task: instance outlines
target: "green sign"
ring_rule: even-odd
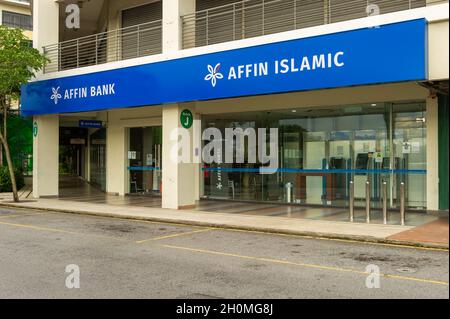
[[[191,111],[187,109],[186,109],[182,111],[180,116],[180,120],[182,127],[188,129],[192,126],[193,122],[193,115]]]
[[[38,131],[38,125],[36,121],[34,121],[33,124],[33,136],[36,137],[37,137]]]

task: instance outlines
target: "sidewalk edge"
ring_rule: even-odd
[[[265,227],[257,227],[218,223],[194,221],[183,219],[178,219],[158,217],[148,217],[116,214],[112,213],[100,213],[89,211],[80,211],[68,209],[36,207],[31,207],[24,205],[0,202],[0,207],[4,207],[26,209],[41,211],[49,211],[72,214],[85,215],[114,218],[158,222],[172,224],[180,224],[194,226],[208,227],[258,232],[271,234],[292,235],[321,239],[326,239],[345,240],[379,244],[387,244],[397,246],[404,246],[420,248],[439,249],[449,251],[449,245],[440,243],[417,242],[411,241],[394,240],[385,238],[378,238],[370,236],[358,235],[346,235],[340,234],[290,230]]]

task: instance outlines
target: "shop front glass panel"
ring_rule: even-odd
[[[161,188],[161,171],[162,133],[162,129],[159,125],[158,127],[146,127],[128,128],[129,144],[128,151],[127,153],[128,163],[127,167],[129,172],[129,193],[154,194],[160,194]]]
[[[354,182],[355,205],[361,207],[365,205],[366,191],[370,194],[372,208],[381,208],[384,182],[386,186],[389,206],[394,209],[399,206],[399,183],[404,182],[406,186],[406,205],[411,208],[422,208],[426,206],[426,197],[425,185],[426,175],[425,114],[423,101],[413,103],[376,103],[361,105],[307,109],[293,109],[280,111],[237,113],[214,115],[203,115],[202,120],[202,129],[216,127],[222,134],[223,153],[225,152],[226,128],[254,128],[257,134],[259,128],[265,128],[267,133],[272,128],[278,128],[278,169],[272,174],[259,174],[259,168],[265,165],[249,161],[249,139],[245,138],[244,163],[224,163],[224,156],[221,163],[203,164],[204,197],[214,198],[342,207],[348,206],[350,181]],[[210,141],[204,141],[205,146]]]
[[[400,170],[400,174],[393,174],[393,196],[394,200],[393,205],[399,206],[399,187],[400,182],[404,182],[406,203],[411,207],[422,208],[426,208],[426,138],[425,105],[420,103],[399,103],[393,105],[393,144],[395,164]]]

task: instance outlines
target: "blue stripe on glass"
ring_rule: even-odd
[[[162,169],[158,167],[148,166],[130,166],[126,168],[131,171],[157,171]]]
[[[259,168],[203,168],[202,171],[208,171],[212,172],[216,171],[227,172],[247,172],[252,173],[267,172],[274,173],[278,172],[291,173],[340,173],[371,174],[425,174],[428,172],[425,170],[412,170],[400,169],[394,170],[380,169],[374,170],[352,169],[301,169],[285,168],[281,169]]]

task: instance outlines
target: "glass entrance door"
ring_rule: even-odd
[[[129,184],[129,193],[152,194],[160,195],[161,191],[161,183],[162,179],[161,172],[162,157],[161,159],[162,145],[162,126],[156,126],[154,127],[145,127],[129,128],[128,133],[129,139],[127,156],[128,160]]]

